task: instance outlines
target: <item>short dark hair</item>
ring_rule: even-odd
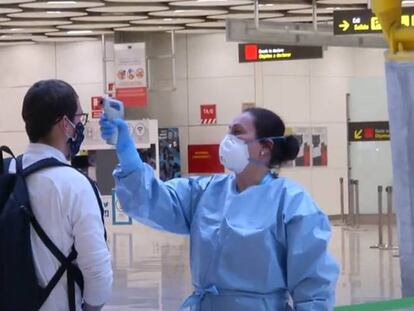
[[[256,108],[249,108],[244,111],[250,114],[253,118],[256,131],[256,138],[259,139],[271,137],[286,137],[283,139],[273,139],[274,144],[270,161],[269,167],[277,166],[288,161],[293,160],[297,157],[299,150],[299,144],[296,138],[292,135],[285,136],[285,124],[279,116],[273,112],[267,109],[254,107]]]
[[[44,80],[35,83],[28,91],[24,98],[22,112],[22,116],[24,121],[27,134],[31,143],[35,143],[49,135],[54,125],[61,119],[66,116],[73,122],[77,109],[78,96],[72,86],[65,82],[60,80]]]

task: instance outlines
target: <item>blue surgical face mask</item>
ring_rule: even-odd
[[[68,142],[70,150],[70,157],[72,158],[79,152],[80,148],[81,145],[84,139],[84,129],[85,129],[84,125],[80,122],[79,122],[75,125],[66,117],[67,120],[70,124],[75,130],[75,132],[74,137],[68,137]]]
[[[260,161],[251,158],[249,152],[248,148],[248,144],[256,141],[271,140],[283,140],[286,138],[283,136],[273,137],[269,137],[255,140],[247,143],[234,135],[228,134],[223,140],[220,145],[219,151],[219,155],[221,164],[231,171],[235,172],[237,174],[241,173],[246,168],[249,163],[262,166],[267,166],[266,164]]]

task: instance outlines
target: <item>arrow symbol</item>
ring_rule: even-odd
[[[356,130],[354,131],[354,135],[355,139],[362,139],[362,135],[363,131],[362,129],[360,130]]]
[[[339,28],[341,28],[343,32],[345,32],[349,29],[350,25],[351,24],[347,21],[345,20],[344,19],[340,25],[339,23]]]

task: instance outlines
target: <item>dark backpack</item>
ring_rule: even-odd
[[[37,311],[46,301],[50,294],[65,272],[67,272],[69,311],[76,311],[75,290],[75,283],[77,283],[83,294],[83,278],[80,269],[73,263],[77,257],[77,253],[74,247],[67,258],[50,239],[35,218],[31,208],[26,181],[26,177],[43,169],[52,167],[65,166],[72,167],[53,158],[49,158],[39,161],[24,169],[22,167],[22,155],[16,158],[8,147],[1,145],[0,150],[0,311]],[[31,245],[30,230],[31,225],[42,241],[50,251],[60,262],[59,268],[45,288],[40,286],[36,276]],[[102,222],[103,220],[103,207],[97,188],[93,181],[88,178],[95,192],[101,210]],[[16,173],[9,173],[8,167],[13,158],[16,164]],[[4,159],[3,152],[9,153],[12,158]]]

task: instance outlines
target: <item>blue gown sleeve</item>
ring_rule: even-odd
[[[293,300],[294,310],[299,311],[327,311],[333,309],[335,302],[335,288],[339,272],[339,267],[336,261],[328,252],[327,248],[331,233],[329,222],[326,215],[318,208],[309,195],[304,192],[298,192],[288,201],[286,206],[288,213],[285,217],[287,246],[287,278],[288,288]]]
[[[164,182],[155,177],[153,168],[143,162],[138,168],[131,172],[124,172],[119,168],[114,171],[115,185],[116,194],[121,204],[122,208],[129,216],[150,227],[161,230],[179,234],[189,234],[193,212],[199,199],[212,177],[198,178],[179,178]]]

